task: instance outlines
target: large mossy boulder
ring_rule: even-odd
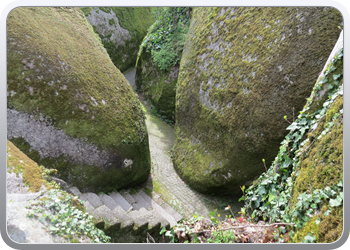
[[[159,115],[165,116],[168,119],[174,121],[175,119],[175,101],[177,81],[179,72],[179,65],[172,66],[165,70],[160,69],[154,62],[150,52],[146,52],[146,48],[142,48],[138,61],[136,69],[135,81],[137,90],[145,95],[147,99],[151,100],[152,103],[155,107]]]
[[[262,159],[268,164],[274,159],[280,144],[287,132],[285,129],[288,124],[284,117],[291,121],[301,110],[340,33],[338,26],[342,24],[342,16],[336,9],[316,7],[291,8],[287,7],[227,8],[195,8],[193,14],[181,61],[176,100],[176,139],[173,155],[174,166],[183,179],[192,187],[200,192],[220,194],[241,194],[240,186],[249,184],[265,170]]]
[[[150,171],[150,156],[145,118],[138,100],[124,76],[113,64],[97,36],[79,8],[72,8],[22,7],[13,10],[8,16],[7,27],[7,138],[21,150],[40,165],[58,170],[59,177],[85,191],[108,191],[138,184],[146,180]]]
[[[101,39],[103,44],[116,67],[123,72],[129,68],[134,67],[137,58],[137,54],[140,45],[144,37],[147,33],[147,29],[153,24],[154,20],[152,16],[151,9],[150,7],[83,7],[82,9],[87,19]]]
[[[313,241],[315,243],[329,243],[337,241],[343,235],[343,185],[344,181],[343,170],[343,89],[344,85],[343,72],[343,33],[341,33],[337,43],[319,76],[307,102],[295,121],[287,128],[289,132],[282,142],[278,153],[270,168],[257,179],[246,191],[245,201],[250,213],[255,220],[269,218],[272,222],[277,221],[296,224],[296,226],[289,229],[295,231],[290,241],[297,242]]]

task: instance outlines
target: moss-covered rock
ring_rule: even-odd
[[[301,242],[310,241],[322,243],[329,243],[338,240],[343,232],[343,91],[343,33],[341,33],[338,40],[316,82],[306,104],[296,120],[286,129],[291,130],[281,144],[279,152],[269,170],[261,175],[246,191],[245,201],[254,219],[267,218],[273,221],[279,221],[296,224],[291,229],[294,233],[291,242]]]
[[[180,66],[176,99],[176,141],[173,153],[174,165],[180,175],[196,190],[207,193],[228,194],[242,194],[239,186],[247,185],[264,171],[263,158],[268,163],[273,160],[286,133],[284,115],[290,119],[303,107],[321,70],[338,38],[340,32],[338,28],[342,21],[342,16],[336,9],[316,7],[308,8],[267,7],[259,8],[195,8],[193,14]]]
[[[8,139],[40,165],[58,170],[60,178],[72,183],[84,191],[108,191],[138,184],[147,179],[150,171],[150,156],[144,115],[138,100],[124,76],[113,64],[97,36],[79,8],[50,8],[38,7],[30,8],[22,7],[14,10],[9,14],[7,22],[7,77],[8,94],[7,101]]]
[[[28,157],[22,152],[12,143],[9,141],[7,141],[7,172],[11,173],[22,174],[24,184],[28,187],[29,191],[34,192],[38,192],[43,184],[47,188],[52,188],[49,184],[44,178],[42,168],[39,167],[38,164]]]
[[[136,71],[135,81],[138,91],[142,92],[153,104],[156,108],[159,114],[167,117],[168,119],[175,120],[175,100],[177,79],[179,71],[179,65],[172,66],[166,71],[159,68],[154,62],[152,58],[151,53],[146,51],[146,48],[143,48],[138,59]]]
[[[101,39],[103,44],[111,58],[112,61],[119,70],[124,71],[130,67],[134,67],[137,57],[137,52],[142,41],[147,32],[147,29],[151,26],[154,21],[152,16],[150,7],[83,7],[82,9],[87,19]]]
[[[305,143],[300,147],[298,163],[292,175],[294,182],[290,200],[290,210],[296,209],[302,193],[311,194],[316,190],[332,190],[333,196],[329,195],[330,200],[325,200],[318,205],[317,213],[313,215],[313,220],[311,220],[303,227],[297,231],[293,241],[298,242],[302,241],[306,235],[310,233],[315,236],[316,242],[329,243],[337,241],[341,236],[343,232],[343,210],[342,201],[343,197],[342,192],[343,184],[343,96],[342,92],[343,84],[343,57],[342,52],[343,44],[342,33],[337,44],[332,52],[330,59],[321,73],[310,97],[306,105],[305,113],[309,115],[314,114],[319,118],[317,125],[310,129],[305,139]],[[340,88],[339,95],[332,95],[331,93]],[[313,222],[316,220],[320,221],[317,223]]]

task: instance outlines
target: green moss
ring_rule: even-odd
[[[86,142],[95,145],[101,150],[116,152],[121,158],[133,159],[134,163],[133,167],[142,171],[134,176],[144,180],[144,174],[150,171],[150,161],[147,132],[145,124],[145,118],[139,102],[127,81],[120,71],[116,69],[92,28],[87,22],[80,8],[55,8],[37,7],[35,8],[17,8],[9,14],[7,24],[8,50],[7,59],[8,92],[16,93],[8,97],[7,101],[8,107],[30,114],[36,117],[45,117],[50,125],[58,129],[64,130],[66,134],[74,138],[84,138]],[[70,170],[74,175],[79,176],[79,170],[82,166],[74,165],[71,170],[67,159],[63,156],[56,159],[39,159],[39,153],[31,151],[26,144],[24,151],[47,167],[57,166],[62,176],[68,176]],[[90,178],[93,185],[98,186],[98,182],[103,180],[102,175]],[[86,172],[94,176],[98,167],[86,166]],[[117,175],[122,179],[121,170],[112,170],[115,179]],[[110,189],[113,182],[109,176],[108,183],[101,186]],[[138,182],[131,176],[127,178],[133,183]]]
[[[239,186],[245,185],[265,171],[261,159],[265,159],[268,165],[273,160],[286,133],[284,116],[293,117],[293,107],[297,111],[302,109],[322,68],[320,61],[325,62],[339,35],[338,25],[343,21],[340,13],[335,9],[311,8],[238,8],[194,8],[189,32],[187,37],[179,74],[176,101],[176,143],[174,149],[174,166],[190,185],[196,186],[198,190],[210,193],[217,188],[216,183],[220,183],[221,189],[230,194],[240,192]],[[302,23],[310,26],[303,26],[301,34],[296,27],[301,23],[300,18],[304,19]],[[322,24],[313,21],[322,19]],[[214,164],[210,170],[210,163]]]
[[[13,172],[17,174],[22,173],[24,184],[28,187],[31,192],[38,192],[43,184],[48,189],[52,188],[44,178],[42,173],[42,169],[38,165],[37,163],[32,160],[11,142],[7,140],[7,171],[11,173]]]
[[[328,120],[329,114],[334,114],[343,108],[343,98],[339,96],[326,113],[326,118],[321,121],[316,129],[308,134],[310,141],[302,147],[304,149],[308,148],[308,151],[301,155],[298,167],[295,172],[301,171],[296,177],[291,200],[291,208],[293,208],[297,201],[297,197],[304,192],[311,192],[316,189],[322,189],[336,185],[343,180],[343,117],[341,116],[333,122],[334,124],[330,131],[323,135],[320,139],[316,140],[328,125],[331,120]]]
[[[91,15],[91,9],[100,10],[107,13],[111,13],[114,12],[118,19],[120,26],[128,31],[131,36],[131,40],[126,40],[125,45],[117,44],[113,43],[108,37],[101,34],[95,28],[95,31],[99,36],[111,59],[115,66],[122,72],[135,65],[137,54],[138,48],[147,32],[147,29],[151,26],[154,21],[151,14],[151,7],[87,7],[83,9],[85,16]],[[113,19],[108,20],[109,25],[116,25]],[[85,10],[89,8],[89,11]]]
[[[151,53],[146,51],[145,47],[141,53],[139,57],[138,64],[136,68],[135,82],[137,87],[138,91],[143,93],[152,103],[156,108],[158,114],[163,115],[167,117],[167,119],[174,120],[175,118],[175,101],[177,78],[179,67],[178,65],[170,68],[169,71],[162,70],[157,66],[155,64],[152,59]]]
[[[92,14],[91,13],[91,8],[89,7],[81,7],[82,11],[83,11],[85,16]]]
[[[99,9],[106,13],[111,13],[112,8],[110,7],[98,7]]]

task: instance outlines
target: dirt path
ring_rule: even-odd
[[[230,205],[234,214],[239,211],[242,204],[237,202],[238,197],[219,197],[201,194],[190,188],[177,174],[173,167],[171,156],[171,150],[175,142],[175,136],[173,127],[160,120],[150,112],[150,106],[141,94],[137,93],[140,100],[147,109],[146,122],[149,138],[149,142],[152,164],[151,175],[146,185],[149,188],[153,190],[176,209],[180,213],[187,219],[197,212],[205,217],[209,217],[209,213],[217,209],[217,213],[221,215],[221,219],[230,214],[229,212],[224,210],[225,206]],[[135,69],[130,69],[123,73],[135,91],[136,88],[135,83]]]

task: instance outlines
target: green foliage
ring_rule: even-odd
[[[237,238],[234,233],[234,230],[229,230],[225,231],[214,231],[211,236],[207,241],[206,243],[233,243],[237,242]]]
[[[160,69],[167,71],[170,67],[179,63],[181,59],[182,52],[189,26],[190,20],[191,7],[165,7],[163,8],[153,8],[153,14],[156,21],[150,28],[140,47],[139,56],[143,48],[146,48],[146,51],[151,52],[153,60]]]
[[[318,92],[323,89],[327,90],[326,97],[328,97],[320,108],[310,113],[313,104],[311,98],[298,117],[287,129],[290,131],[281,144],[279,152],[272,165],[267,172],[262,174],[254,184],[246,190],[246,195],[245,199],[252,214],[252,219],[268,219],[273,222],[296,223],[297,230],[303,227],[309,222],[312,217],[319,214],[321,209],[326,205],[326,211],[324,211],[323,216],[327,216],[332,212],[332,208],[342,206],[343,202],[343,186],[341,180],[336,186],[335,184],[319,189],[311,189],[298,193],[295,205],[292,201],[293,190],[295,183],[295,179],[300,175],[300,169],[298,169],[300,162],[300,158],[303,154],[307,154],[307,151],[314,142],[327,134],[343,113],[342,109],[336,111],[328,112],[338,96],[343,96],[343,85],[338,86],[341,79],[342,73],[335,74],[337,71],[337,65],[341,65],[341,73],[342,71],[342,64],[337,64],[338,60],[342,60],[342,50],[333,60],[331,65],[325,73],[326,77],[317,83],[311,96],[318,96]],[[308,137],[308,131],[314,131],[320,126],[320,132],[317,138]],[[305,238],[304,242],[315,242],[313,236],[309,235]],[[331,121],[320,125],[324,118]],[[316,219],[316,223],[320,224],[320,219]],[[328,82],[328,86],[322,85]],[[328,87],[331,85],[336,87]]]
[[[92,239],[93,243],[110,243],[110,237],[106,236],[104,232],[96,228],[92,221],[93,217],[87,213],[76,207],[78,202],[81,207],[82,205],[78,199],[65,192],[55,189],[57,190],[51,190],[46,193],[44,198],[32,203],[27,208],[31,211],[27,213],[30,218],[36,218],[42,221],[46,221],[51,223],[48,229],[52,234],[56,234],[63,237],[88,235],[87,236]]]

